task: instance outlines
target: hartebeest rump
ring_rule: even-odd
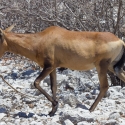
[[[62,67],[69,68],[75,70],[83,70],[83,71],[92,69],[92,68],[96,67],[100,83],[100,92],[97,98],[93,104],[90,109],[90,111],[93,111],[96,107],[99,102],[105,94],[108,89],[107,72],[109,70],[117,75],[121,80],[125,82],[125,73],[122,68],[125,60],[125,56],[124,51],[125,46],[124,42],[117,37],[111,33],[107,32],[86,32],[70,31],[60,27],[54,26],[52,26],[46,29],[41,32],[30,34],[22,34],[14,33],[10,32],[13,27],[13,26],[10,27],[4,30],[0,29],[0,56],[1,56],[7,51],[22,55],[34,61],[40,65],[43,69],[39,76],[38,76],[34,82],[35,87],[43,94],[44,94],[47,99],[52,102],[52,111],[48,115],[53,116],[57,110],[57,107],[58,103],[56,99],[56,92],[57,88],[56,81],[56,68],[58,67]],[[51,87],[52,92],[53,96],[52,97],[39,86],[40,82],[48,75],[50,75]]]

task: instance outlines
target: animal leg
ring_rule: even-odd
[[[99,102],[104,96],[107,90],[108,90],[108,86],[107,73],[107,68],[108,70],[107,66],[108,68],[108,63],[106,62],[101,62],[99,66],[96,67],[97,70],[100,83],[100,92],[97,98],[89,110],[90,110],[90,112],[94,111],[94,110]]]
[[[44,68],[40,75],[38,76],[34,82],[34,85],[45,97],[52,103],[53,107],[52,108],[56,106],[57,106],[58,102],[54,100],[51,96],[40,87],[40,85],[39,85],[42,80],[49,74],[54,70],[53,67],[46,67],[48,68]],[[55,114],[53,113],[57,112],[54,110],[56,112],[54,112],[50,114],[51,116]],[[53,109],[51,110],[53,111]]]
[[[57,89],[56,76],[56,69],[54,70],[50,73],[50,75],[51,87],[53,98],[56,102],[56,93]],[[55,107],[55,105],[52,105],[52,111],[48,114],[51,116],[53,116],[56,111],[57,111],[58,105],[58,103]]]
[[[122,68],[120,71],[120,72],[117,73],[117,75],[124,83],[125,81],[125,72]]]
[[[125,81],[125,71],[122,69],[121,69],[117,72],[114,71],[113,68],[110,67],[109,70],[115,74],[116,74],[118,78],[122,80],[124,83]]]
[[[56,93],[57,89],[56,76],[56,70],[57,69],[53,70],[50,74],[51,88],[53,96],[53,99],[56,100]]]

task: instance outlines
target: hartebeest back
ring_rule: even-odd
[[[108,89],[107,72],[109,70],[116,74],[121,80],[125,81],[125,73],[122,69],[125,59],[124,49],[125,47],[124,42],[117,37],[111,33],[107,32],[86,32],[70,31],[60,27],[54,26],[52,26],[40,32],[31,34],[21,34],[8,32],[12,29],[12,27],[8,28],[5,30],[0,30],[0,55],[1,57],[4,53],[4,52],[8,51],[25,56],[39,64],[43,69],[39,76],[36,79],[34,83],[35,87],[43,94],[44,94],[47,99],[52,102],[52,110],[49,114],[51,117],[56,112],[58,103],[56,99],[56,92],[57,88],[56,81],[56,68],[59,67],[64,67],[69,68],[75,70],[83,70],[83,71],[92,69],[92,68],[96,67],[97,70],[100,83],[100,92],[97,98],[93,104],[90,109],[90,111],[93,111]],[[48,75],[50,75],[51,87],[52,92],[53,96],[52,97],[39,86],[40,82]]]

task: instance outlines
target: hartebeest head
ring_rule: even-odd
[[[11,26],[7,28],[4,30],[0,29],[0,58],[7,50],[7,43],[5,39],[5,34],[6,32],[10,32],[14,27],[14,25],[11,25]]]

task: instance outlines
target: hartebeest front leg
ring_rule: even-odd
[[[56,76],[56,69],[54,69],[50,74],[51,88],[53,96],[53,99],[56,100],[56,93],[57,89]]]
[[[52,104],[52,111],[48,114],[51,116],[53,116],[57,109],[58,102],[53,98],[46,92],[41,88],[39,84],[40,84],[40,83],[45,77],[51,73],[51,79],[53,79],[52,84],[53,87],[54,83],[53,83],[55,80],[55,78],[53,78],[53,71],[54,73],[53,69],[54,71],[53,67],[46,67],[48,68],[44,68],[40,75],[37,77],[34,83],[34,85],[44,96],[45,94],[45,96]],[[55,95],[54,96],[55,98]]]
[[[108,83],[107,76],[108,62],[106,61],[101,61],[99,65],[99,66],[96,67],[98,74],[100,85],[100,92],[97,98],[89,110],[90,110],[90,112],[94,111],[94,110],[99,102],[104,96],[106,92],[108,89]]]

